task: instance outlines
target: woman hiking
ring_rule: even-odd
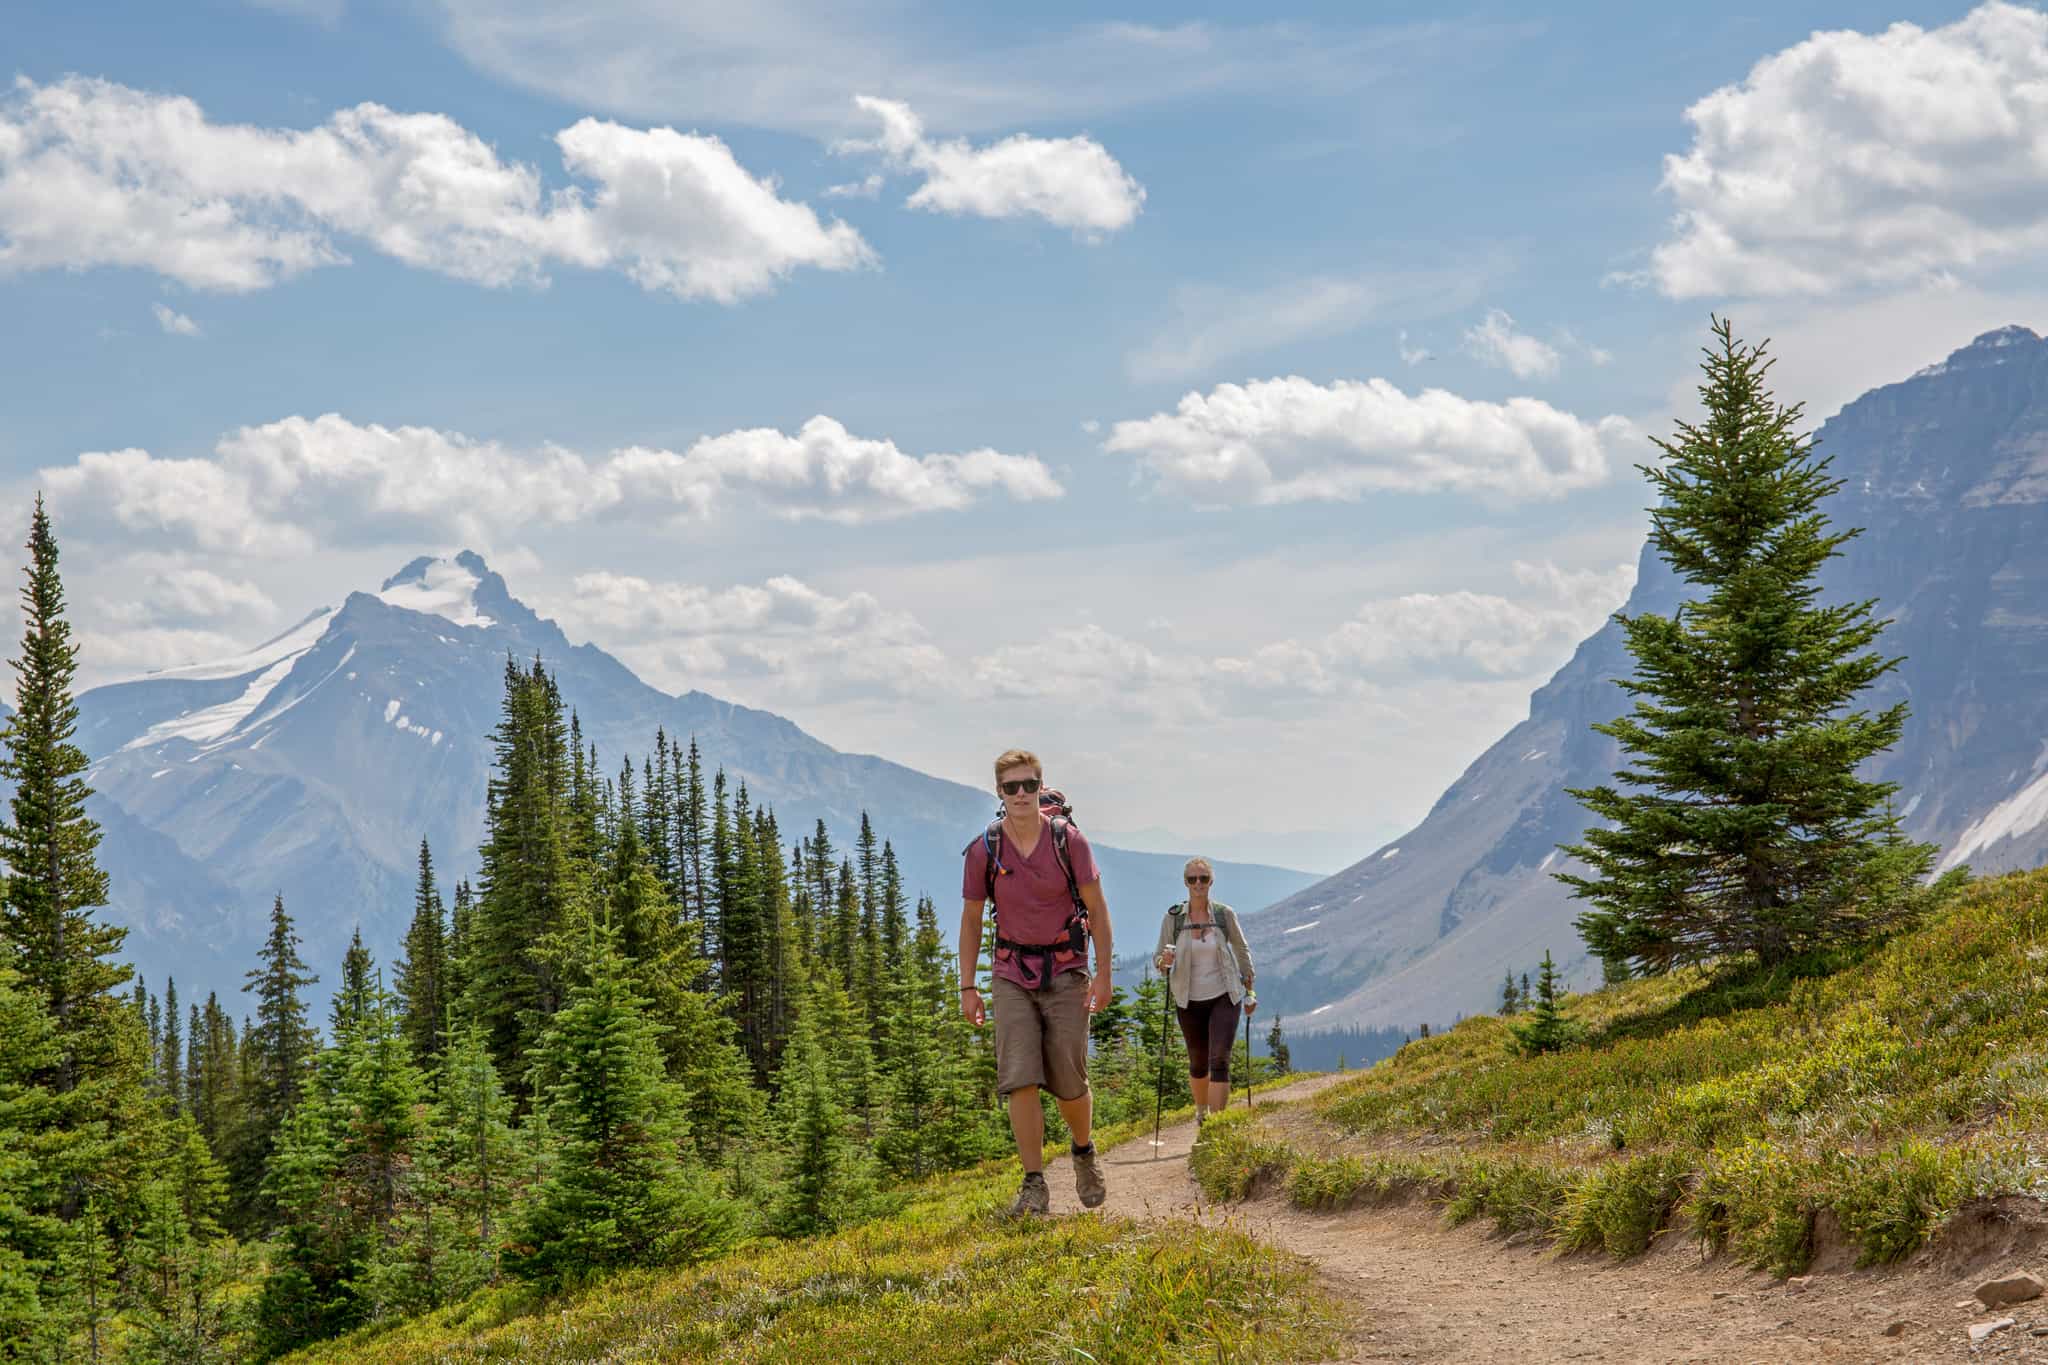
[[[1210,898],[1214,872],[1207,858],[1191,858],[1184,869],[1187,900],[1169,909],[1162,923],[1155,962],[1160,971],[1169,975],[1169,988],[1187,1048],[1193,1097],[1199,1121],[1227,1106],[1230,1092],[1229,1060],[1241,1013],[1248,1018],[1255,1010],[1254,963],[1233,909]]]

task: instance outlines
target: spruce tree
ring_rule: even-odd
[[[700,953],[708,961],[713,959],[707,877],[707,807],[701,756],[694,734],[690,742],[677,814],[677,857],[679,873],[685,888],[683,902],[686,918],[698,932]]]
[[[161,1087],[173,1114],[182,1111],[185,1103],[184,1041],[178,1010],[178,1000],[174,978],[167,978],[161,1049]]]
[[[339,1124],[333,1097],[315,1086],[292,1109],[277,1132],[263,1181],[262,1196],[278,1213],[279,1231],[254,1308],[256,1349],[265,1360],[348,1329],[362,1319],[362,1304],[348,1285],[363,1266],[371,1244],[359,1213],[338,1201],[333,1179],[339,1160]]]
[[[237,1038],[232,1020],[219,1005],[216,995],[210,992],[200,1023],[201,1059],[192,1105],[195,1120],[211,1151],[225,1162],[238,1121],[240,1098]]]
[[[194,1003],[188,1006],[185,1039],[186,1056],[182,1077],[185,1113],[196,1112],[199,1092],[203,1084],[202,1071],[204,1064],[202,1037],[202,1017],[198,1005]]]
[[[41,991],[27,990],[15,968],[0,961],[0,1344],[0,1354],[28,1360],[55,1358],[61,1351],[60,1305],[66,1294],[58,1269],[66,1232],[47,1193],[47,1175],[40,1160],[38,1135],[51,1127],[56,1102],[42,1079],[53,1074],[61,1052],[54,1021],[46,1011]]]
[[[468,966],[473,934],[473,914],[474,898],[468,880],[464,879],[456,885],[450,909],[448,933],[445,952],[445,966],[446,978],[442,993],[449,1010],[459,1009],[465,999],[468,987]]]
[[[1639,467],[1657,493],[1650,541],[1688,588],[1689,598],[1674,615],[1618,615],[1637,671],[1620,685],[1635,700],[1631,714],[1593,728],[1619,741],[1627,763],[1617,783],[1571,791],[1601,823],[1564,851],[1586,864],[1592,875],[1554,874],[1593,906],[1577,922],[1591,952],[1654,971],[1745,952],[1767,966],[1799,954],[1888,932],[1916,911],[1915,884],[1932,863],[1933,846],[1904,842],[1888,804],[1898,785],[1861,779],[1859,767],[1897,742],[1908,711],[1903,700],[1876,714],[1852,709],[1859,695],[1902,662],[1872,649],[1887,622],[1873,616],[1874,600],[1824,605],[1816,576],[1860,531],[1833,531],[1823,505],[1842,485],[1809,438],[1794,434],[1801,409],[1779,406],[1764,385],[1770,362],[1717,318],[1704,366],[1702,423],[1680,423],[1675,441],[1656,441],[1666,461]]]
[[[0,823],[0,857],[8,873],[0,887],[0,944],[22,976],[21,988],[40,996],[55,1025],[58,1052],[46,1081],[55,1095],[66,1095],[90,1074],[108,1081],[118,1077],[120,1003],[113,994],[129,980],[130,970],[115,960],[127,930],[100,920],[93,912],[107,902],[107,877],[95,861],[101,830],[86,813],[88,758],[74,740],[79,713],[73,694],[78,654],[65,613],[56,542],[39,494],[27,545],[31,560],[20,596],[24,623],[20,657],[11,661],[17,675],[16,710],[0,733],[0,778],[12,786],[8,820]]]
[[[1576,1040],[1579,1035],[1578,1027],[1564,1016],[1558,1006],[1558,981],[1551,953],[1547,949],[1539,970],[1537,997],[1527,1020],[1510,1025],[1514,1048],[1527,1056],[1558,1050]]]
[[[299,937],[279,895],[274,901],[268,938],[259,953],[259,966],[248,972],[244,990],[257,993],[257,1021],[242,1034],[250,1058],[243,1108],[244,1131],[238,1137],[231,1169],[236,1189],[237,1225],[245,1228],[270,1214],[271,1206],[259,1195],[265,1169],[284,1121],[304,1094],[315,1043],[301,990],[318,981],[298,955]]]
[[[814,1011],[807,1003],[789,1040],[778,1077],[776,1116],[783,1137],[784,1159],[779,1196],[771,1212],[770,1230],[787,1237],[810,1236],[861,1219],[868,1211],[874,1189],[874,1173],[862,1145],[851,1139],[850,1122],[829,1073],[836,1070],[811,1021]]]
[[[1268,1055],[1275,1075],[1284,1076],[1291,1072],[1291,1052],[1285,1037],[1281,1018],[1276,1015],[1266,1041]]]
[[[479,1028],[466,1024],[451,1033],[440,1071],[440,1095],[424,1128],[412,1174],[391,1233],[373,1252],[359,1283],[370,1318],[408,1318],[454,1303],[498,1278],[498,1246],[517,1187],[518,1151],[512,1125],[512,1097],[506,1094]]]
[[[891,843],[884,839],[882,854],[882,874],[881,879],[883,971],[891,981],[900,979],[906,968],[911,944],[907,902],[904,892],[900,867]]]
[[[401,1004],[404,1032],[417,1062],[431,1071],[441,1054],[449,999],[446,992],[448,955],[445,906],[435,881],[431,851],[424,837],[420,844],[414,910],[394,976],[396,994]]]
[[[733,1230],[733,1212],[712,1193],[701,1172],[682,1160],[683,1099],[663,1075],[658,1026],[646,1017],[609,930],[595,926],[582,980],[550,1023],[536,1055],[536,1082],[557,1147],[551,1168],[531,1202],[506,1258],[508,1269],[550,1288],[629,1266],[670,1264],[702,1257],[726,1242]]]
[[[1518,1013],[1519,997],[1513,973],[1510,971],[1506,973],[1501,1004],[1498,1011],[1501,1016],[1507,1017]]]
[[[437,1098],[418,1159],[418,1197],[402,1217],[398,1236],[374,1256],[366,1287],[373,1314],[412,1315],[455,1302],[498,1277],[498,1246],[522,1179],[516,1137],[511,1127],[512,1102],[493,1067],[482,1029],[473,1024],[457,1027],[448,1039]]]
[[[330,1038],[337,1047],[345,1043],[361,1025],[370,1007],[374,961],[363,943],[359,923],[353,931],[351,944],[344,957],[339,984],[330,1009]]]
[[[675,900],[678,889],[675,873],[672,819],[675,800],[671,782],[669,763],[669,743],[664,727],[657,727],[654,758],[645,762],[641,818],[643,822],[642,841],[647,850],[649,863],[670,899]]]
[[[559,692],[537,660],[529,673],[508,660],[501,721],[494,733],[494,770],[486,792],[486,839],[480,851],[481,876],[464,956],[465,1011],[483,1023],[490,1036],[494,1061],[510,1085],[524,1086],[526,1056],[561,1002],[561,953],[575,931],[573,911],[586,894],[582,863],[572,856],[572,845],[592,838],[581,813],[571,817],[571,761],[562,723]]]

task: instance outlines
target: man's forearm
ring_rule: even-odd
[[[1091,938],[1095,944],[1097,968],[1100,973],[1107,974],[1111,971],[1113,959],[1111,918],[1098,882],[1085,890],[1082,899],[1089,912],[1088,918]]]
[[[981,942],[983,906],[965,902],[959,938],[959,963],[961,975],[961,990],[972,987],[977,978]]]

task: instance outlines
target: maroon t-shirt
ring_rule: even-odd
[[[1002,938],[1021,944],[1061,943],[1063,949],[1052,961],[1054,972],[1087,970],[1086,954],[1067,951],[1068,923],[1074,909],[1066,878],[1054,848],[1050,822],[1041,816],[1041,835],[1028,857],[1021,855],[1005,830],[999,840],[999,870],[994,882],[997,931]],[[1038,989],[1045,959],[1036,955],[1024,959],[990,945],[993,974],[1028,989]],[[985,838],[978,837],[966,848],[962,900],[982,901],[987,893],[987,854]],[[1076,888],[1099,882],[1100,875],[1085,835],[1069,824],[1066,846]]]

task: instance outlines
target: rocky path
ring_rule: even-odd
[[[1231,1226],[1316,1261],[1331,1295],[1358,1307],[1358,1324],[1340,1360],[1532,1365],[1546,1361],[1721,1362],[2048,1360],[2048,1297],[1992,1312],[1969,1300],[1973,1288],[2009,1264],[2043,1271],[2048,1224],[2037,1207],[1993,1212],[1900,1269],[1857,1272],[1842,1251],[1824,1249],[1810,1277],[1788,1282],[1700,1256],[1683,1232],[1665,1234],[1644,1256],[1618,1264],[1598,1255],[1559,1256],[1545,1244],[1497,1235],[1481,1220],[1447,1231],[1435,1209],[1416,1203],[1333,1214],[1301,1213],[1276,1196],[1232,1206],[1211,1204],[1186,1172],[1194,1124],[1166,1128],[1156,1154],[1148,1136],[1105,1154],[1109,1196],[1104,1211],[1139,1219],[1190,1217]],[[1047,1163],[1055,1215],[1080,1212],[1065,1158]],[[1280,1090],[1274,1098],[1301,1099],[1338,1078],[1323,1076]],[[1967,1328],[2003,1317],[2014,1321],[1972,1348]]]

